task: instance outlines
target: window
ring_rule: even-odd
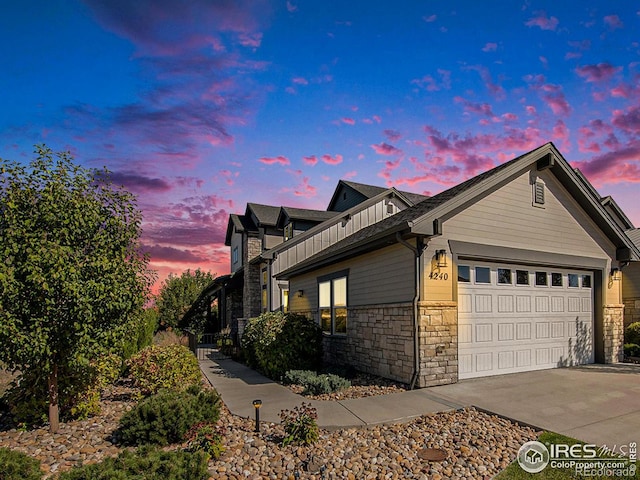
[[[237,246],[233,248],[232,259],[232,260],[234,264],[238,262],[238,256],[239,258],[238,252],[238,248]]]
[[[535,285],[538,286],[547,286],[548,284],[547,272],[542,272],[536,271],[535,274]]]
[[[326,279],[321,279],[318,284],[319,294],[319,308],[320,324],[323,332],[329,334],[346,334],[347,318],[347,279],[346,275],[342,274],[333,278]]]
[[[468,266],[458,266],[458,282],[470,282],[470,267]]]
[[[517,285],[529,285],[529,271],[523,270],[516,270],[516,281]]]
[[[576,274],[568,274],[568,287],[574,288],[578,288],[579,286],[579,276]]]
[[[478,283],[491,283],[490,278],[490,268],[488,267],[476,267],[475,270],[475,282]]]
[[[506,284],[511,285],[512,283],[512,272],[510,269],[498,268],[497,273],[498,271],[498,284]]]
[[[293,223],[291,222],[287,224],[284,229],[284,239],[285,241],[288,240],[293,237]]]
[[[282,290],[282,294],[281,301],[282,309],[283,313],[288,313],[289,311],[289,290],[290,289],[286,288]]]
[[[551,276],[551,285],[555,287],[562,287],[563,285],[563,281],[562,274],[560,273],[552,273]]]
[[[591,276],[589,275],[582,275],[582,287],[585,288],[591,288]]]
[[[268,278],[267,269],[263,267],[262,272],[262,293],[261,297],[262,305],[262,312],[264,313],[269,310],[268,293]]]
[[[541,180],[537,180],[533,186],[533,201],[534,205],[541,206],[545,204],[545,184]]]

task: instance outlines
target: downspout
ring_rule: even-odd
[[[415,257],[415,292],[413,300],[413,340],[414,346],[414,369],[409,389],[413,390],[420,374],[419,343],[419,317],[418,304],[420,299],[421,285],[421,280],[420,267],[421,257],[425,247],[421,236],[417,238],[417,247],[415,247],[402,238],[400,232],[396,232],[396,240],[401,244],[412,251]]]

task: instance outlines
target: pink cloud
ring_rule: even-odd
[[[314,155],[310,155],[312,156],[304,156],[303,158],[303,162],[308,165],[313,166],[317,164],[318,160],[316,156]]]
[[[288,11],[288,12],[292,13],[298,10],[298,6],[289,1],[286,2],[286,7]]]
[[[609,15],[604,17],[603,16],[603,20],[606,25],[612,30],[618,29],[622,29],[624,26],[623,22],[621,20],[618,15]]]
[[[545,12],[538,12],[536,17],[530,18],[525,24],[526,26],[533,27],[538,27],[544,30],[548,30],[555,31],[559,23],[558,19],[552,16],[548,18]]]
[[[627,182],[640,183],[640,168],[638,164],[638,158],[640,158],[640,140],[632,140],[625,145],[619,147],[615,150],[598,155],[590,159],[579,162],[573,162],[573,165],[578,168],[593,182],[597,184],[603,184],[607,183],[612,184]]]
[[[351,171],[347,172],[344,174],[342,176],[343,179],[348,179],[353,178],[357,176],[357,171],[353,170],[355,171]]]
[[[294,195],[309,198],[313,197],[317,195],[317,188],[309,184],[309,177],[303,177],[301,183],[294,188]]]
[[[635,86],[623,83],[611,89],[610,93],[614,97],[629,99],[632,98],[640,98],[640,87]]]
[[[516,114],[507,112],[509,113],[502,114],[501,117],[503,120],[508,121],[512,122],[518,120],[518,116]]]
[[[341,163],[342,163],[343,159],[342,155],[338,154],[332,157],[331,155],[327,154],[321,156],[323,162],[330,165],[337,165]]]
[[[207,258],[194,254],[192,250],[185,250],[169,246],[162,246],[157,244],[153,245],[143,245],[141,247],[142,251],[148,254],[155,261],[163,261],[183,263],[199,263],[207,260]]]
[[[530,116],[536,115],[537,111],[535,107],[536,106],[528,105],[525,108],[527,114],[532,115]]]
[[[462,104],[465,111],[468,112],[489,117],[493,117],[495,116],[490,105],[486,103],[477,103],[471,102],[461,97],[457,96],[453,98],[455,102]]]
[[[489,92],[498,98],[503,98],[505,94],[504,88],[498,84],[494,82],[491,74],[488,68],[484,66],[479,65],[464,67],[465,70],[472,70],[477,71],[483,81],[485,86]]]
[[[377,115],[373,115],[372,119],[377,123],[380,124],[381,122],[381,117]]]
[[[497,43],[489,42],[485,44],[485,45],[482,49],[483,52],[493,52],[497,50]]]
[[[309,82],[306,78],[302,77],[295,77],[292,79],[292,83],[299,85],[308,85],[309,83]]]
[[[396,147],[389,144],[382,142],[384,143],[370,145],[377,154],[387,156],[402,155],[403,151]]]
[[[433,14],[429,16],[423,16],[422,19],[427,23],[431,23],[437,20],[437,15],[435,14]]]
[[[552,130],[552,136],[553,140],[559,143],[560,147],[563,151],[568,151],[570,147],[570,141],[569,143],[570,134],[569,130],[564,122],[560,119],[558,119]]]
[[[290,162],[288,158],[284,156],[280,155],[281,156],[273,157],[262,157],[258,160],[262,163],[268,165],[278,164],[283,165],[290,165]]]
[[[399,140],[402,136],[400,132],[396,130],[386,129],[383,132],[384,134],[389,140],[394,142]]]
[[[627,133],[636,135],[640,134],[640,106],[631,106],[624,111],[622,110],[614,110],[612,116],[613,114],[612,124]]]
[[[438,69],[437,72],[440,78],[436,79],[430,75],[426,75],[419,79],[414,79],[410,82],[430,92],[435,91],[439,91],[443,89],[447,90],[451,88],[451,72],[447,70],[442,69]]]
[[[581,66],[576,68],[576,73],[588,82],[601,82],[609,80],[617,73],[623,69],[620,67],[615,67],[609,63],[603,63]]]
[[[263,35],[261,32],[254,32],[252,33],[242,33],[238,35],[239,42],[242,46],[255,48],[260,47]]]
[[[355,125],[356,121],[352,118],[346,117],[344,117],[341,119],[342,123],[350,125]]]
[[[171,186],[165,179],[155,178],[129,171],[114,171],[109,174],[108,178],[114,185],[123,185],[130,191],[137,193],[162,193],[171,190]]]
[[[567,101],[561,86],[549,83],[545,83],[545,77],[541,75],[534,76],[526,76],[525,80],[530,83],[531,88],[539,92],[541,98],[552,111],[556,115],[569,115],[571,111],[571,107]]]

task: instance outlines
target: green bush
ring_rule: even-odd
[[[316,442],[319,438],[319,429],[316,421],[317,417],[317,410],[309,404],[304,403],[299,407],[294,407],[293,411],[285,410],[281,411],[280,416],[285,432],[285,437],[282,443],[284,447],[290,444],[297,444],[310,445]]]
[[[627,326],[624,332],[624,342],[627,344],[633,344],[640,345],[640,322],[635,322]]]
[[[121,366],[121,360],[119,356],[111,353],[101,353],[98,358],[77,367],[61,366],[59,373],[59,394],[60,414],[61,420],[84,419],[100,412],[100,396],[103,389],[118,378]],[[15,422],[27,426],[36,426],[48,422],[48,381],[41,369],[33,368],[21,374],[11,385],[4,398]]]
[[[187,347],[176,345],[158,346],[154,345],[145,348],[128,360],[129,375],[135,380],[136,385],[140,388],[143,395],[149,395],[157,393],[162,389],[180,391],[195,385],[199,385],[202,377],[197,359]]]
[[[322,361],[322,331],[316,323],[302,315],[290,313],[272,312],[263,314],[249,321],[242,336],[241,342],[245,357],[249,365],[258,369],[271,378],[280,379],[289,369],[310,370],[318,370]]]
[[[118,432],[121,442],[125,445],[165,445],[182,441],[186,433],[196,424],[202,422],[217,423],[220,413],[220,399],[217,393],[211,390],[197,392],[197,388],[193,387],[186,391],[180,392],[164,391],[143,400],[131,410],[121,417]]]
[[[318,395],[331,393],[346,389],[352,385],[350,381],[337,375],[331,374],[318,374],[312,371],[306,370],[288,370],[284,377],[285,384],[294,384],[303,386],[305,389],[303,395]]]
[[[624,355],[628,357],[640,357],[640,345],[632,343],[627,343],[625,344],[624,345]]]
[[[213,423],[207,422],[203,422],[195,425],[190,429],[185,438],[187,442],[186,450],[192,452],[202,452],[206,454],[208,458],[216,460],[224,453],[225,449],[222,442],[225,432],[224,427],[217,426]]]
[[[131,323],[129,335],[124,335],[122,349],[122,357],[125,361],[137,353],[144,348],[152,345],[154,334],[158,326],[158,311],[153,308],[149,308],[142,311]]]
[[[208,471],[208,464],[205,454],[200,452],[193,453],[182,451],[167,452],[148,448],[142,448],[135,452],[123,451],[118,457],[106,459],[100,463],[87,465],[70,470],[59,475],[58,480],[186,480],[205,480],[209,478]]]
[[[40,467],[41,462],[23,453],[5,448],[0,448],[0,480],[41,480],[43,473]]]

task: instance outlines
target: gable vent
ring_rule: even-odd
[[[534,185],[534,204],[539,205],[544,205],[545,201],[545,187],[544,183],[540,181],[536,181]]]

